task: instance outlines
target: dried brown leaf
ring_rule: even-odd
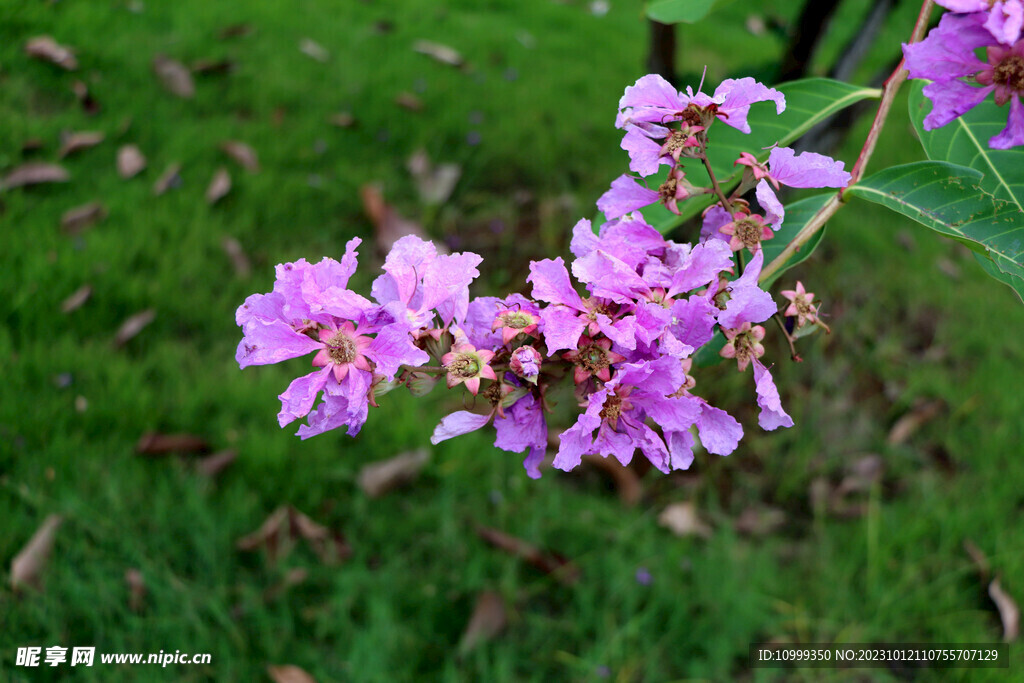
[[[304,38],[300,41],[299,48],[302,53],[314,60],[323,63],[327,62],[330,58],[330,54],[327,49],[315,41],[309,38]]]
[[[78,289],[64,300],[61,305],[61,312],[68,314],[80,308],[90,298],[93,291],[91,285],[85,284]]]
[[[1019,638],[1020,620],[1020,610],[1014,599],[1003,589],[998,576],[989,585],[988,594],[997,607],[1003,627],[1003,640],[1009,643]]]
[[[385,201],[380,184],[368,184],[359,188],[364,210],[374,224],[377,248],[381,254],[387,254],[397,240],[407,235],[415,235],[426,240],[426,235],[420,225],[403,217],[390,205]],[[444,248],[438,245],[438,252],[443,254]]]
[[[299,667],[294,665],[269,665],[267,668],[267,673],[275,683],[316,683],[316,680],[308,673]]]
[[[843,479],[833,493],[833,498],[834,507],[838,507],[849,493],[866,492],[881,481],[884,471],[884,461],[879,455],[870,454],[857,458],[848,469],[848,473]]]
[[[146,159],[139,148],[135,145],[124,145],[118,150],[117,159],[117,167],[119,175],[126,180],[139,174],[146,167],[147,163]]]
[[[138,613],[142,611],[145,604],[145,600],[148,590],[143,575],[138,569],[130,568],[125,573],[125,581],[129,590],[129,608],[134,612]]]
[[[230,192],[232,185],[231,176],[225,167],[219,167],[212,178],[205,195],[208,203],[212,204],[216,203]]]
[[[221,40],[225,40],[248,36],[254,33],[254,30],[251,24],[247,23],[237,23],[225,27],[219,31],[218,36]]]
[[[643,493],[643,488],[639,476],[633,469],[623,466],[618,460],[597,455],[585,455],[582,460],[587,464],[599,470],[609,476],[614,483],[621,502],[627,506],[633,506],[639,502]]]
[[[426,204],[434,205],[444,203],[451,195],[461,175],[461,165],[451,163],[433,164],[424,149],[420,148],[411,155],[407,162],[407,169],[413,177],[415,186],[420,197]]]
[[[935,418],[942,412],[944,405],[943,401],[937,399],[915,405],[910,411],[899,419],[892,427],[887,438],[887,443],[892,446],[903,444],[922,426]]]
[[[507,616],[503,598],[498,593],[491,591],[483,591],[477,598],[473,612],[458,647],[459,656],[465,656],[480,644],[492,639],[501,633],[507,625]]]
[[[699,518],[695,504],[689,501],[669,504],[658,517],[659,524],[667,528],[674,534],[681,537],[692,536],[698,536],[704,538],[709,538],[713,530]]]
[[[970,557],[983,581],[988,581],[990,575],[991,569],[988,559],[984,552],[970,539],[966,539],[962,545]]]
[[[61,45],[49,36],[39,36],[29,40],[24,47],[25,52],[31,57],[53,63],[69,71],[75,71],[78,67],[78,63],[71,49]]]
[[[476,527],[476,534],[486,542],[532,565],[541,571],[567,584],[574,584],[579,578],[579,569],[570,561],[560,554],[542,551],[538,548],[524,540],[489,527]]]
[[[124,321],[117,331],[114,338],[114,346],[118,348],[122,347],[139,333],[155,319],[156,315],[155,309],[147,309],[129,317]]]
[[[254,173],[259,171],[260,167],[256,151],[246,143],[238,141],[226,141],[220,145],[221,150],[234,161],[247,170]]]
[[[219,75],[231,73],[235,67],[235,63],[228,59],[207,59],[195,60],[191,65],[191,70],[194,74],[203,76],[208,75]]]
[[[30,162],[16,167],[4,177],[0,185],[0,189],[10,189],[18,187],[46,183],[67,182],[70,177],[67,171],[61,165],[39,162]]]
[[[209,452],[210,446],[206,439],[199,436],[188,434],[166,434],[151,432],[143,435],[136,445],[136,453],[140,455],[155,456],[162,456],[174,453],[204,453]]]
[[[401,92],[396,96],[395,101],[396,104],[410,111],[417,112],[422,111],[423,107],[423,104],[419,97],[412,93],[406,92]]]
[[[85,131],[81,132],[73,132],[62,136],[62,144],[57,156],[64,158],[81,150],[93,147],[101,143],[105,138],[105,133],[97,131]]]
[[[237,452],[229,449],[215,453],[200,460],[196,463],[196,471],[207,477],[213,478],[233,463],[237,458]]]
[[[278,507],[257,530],[238,540],[235,545],[239,550],[250,551],[263,547],[270,561],[275,562],[289,553],[297,540],[305,540],[320,560],[326,564],[333,564],[347,559],[352,553],[342,533],[331,530],[315,522],[291,505]]]
[[[742,511],[735,524],[736,530],[740,533],[752,536],[762,536],[770,534],[778,530],[785,524],[786,516],[782,510],[770,507],[761,507],[749,506]]]
[[[187,67],[180,62],[162,55],[156,55],[152,64],[154,72],[165,89],[176,96],[187,99],[195,96],[195,88],[191,73]]]
[[[181,183],[180,171],[182,165],[178,163],[171,163],[153,185],[153,194],[159,196],[165,193],[170,189],[180,187]]]
[[[303,568],[294,568],[287,571],[282,580],[269,587],[263,594],[264,601],[268,603],[278,599],[292,587],[303,583],[308,577],[308,571]]]
[[[417,40],[413,46],[413,50],[418,53],[426,55],[439,62],[455,67],[459,67],[464,64],[464,60],[461,54],[455,49],[443,44],[425,40]]]
[[[339,112],[331,116],[330,121],[331,124],[337,127],[344,128],[351,128],[356,124],[356,120],[354,116],[351,112],[343,111],[344,112]]]
[[[414,480],[430,458],[430,452],[426,449],[420,449],[401,454],[386,460],[365,465],[361,470],[358,476],[358,483],[363,492],[371,498],[377,498],[394,489],[409,483]]]
[[[86,84],[80,80],[76,80],[71,87],[72,91],[80,103],[86,114],[91,115],[97,114],[101,108],[99,104],[91,94]]]
[[[252,269],[250,260],[238,240],[233,237],[225,237],[222,241],[222,247],[232,263],[237,276],[244,279],[250,277]]]
[[[107,210],[100,202],[92,202],[87,204],[77,207],[71,209],[62,214],[61,223],[62,230],[69,234],[75,235],[80,233],[90,226],[103,219],[107,216]]]
[[[10,574],[10,580],[12,588],[17,591],[27,587],[39,587],[41,583],[41,576],[51,553],[55,538],[55,534],[62,521],[61,517],[57,515],[49,515],[18,554],[14,558],[11,563]]]

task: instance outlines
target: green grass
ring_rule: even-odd
[[[616,2],[606,17],[591,16],[584,2],[455,1],[147,2],[138,14],[121,2],[19,3],[6,1],[0,26],[0,167],[16,166],[29,137],[45,141],[39,160],[54,160],[61,130],[103,130],[108,140],[65,161],[72,182],[0,194],[0,371],[0,564],[5,568],[48,513],[65,515],[41,593],[22,596],[0,587],[0,679],[57,679],[63,672],[14,668],[18,645],[95,646],[103,652],[209,651],[212,666],[75,670],[75,680],[261,680],[267,664],[296,663],[321,680],[596,680],[607,666],[611,681],[774,677],[745,667],[748,643],[756,641],[998,641],[1000,625],[961,545],[968,537],[986,552],[1010,594],[1024,598],[1023,464],[1021,375],[1024,310],[955,246],[877,207],[853,203],[836,216],[818,254],[792,274],[825,300],[834,334],[803,341],[804,364],[791,364],[781,344],[770,345],[783,398],[798,426],[783,433],[757,434],[752,381],[722,365],[698,375],[699,390],[747,424],[749,436],[728,460],[700,456],[691,473],[669,477],[648,473],[643,504],[625,509],[598,475],[549,473],[537,483],[526,479],[518,461],[475,434],[441,445],[416,485],[378,500],[366,499],[354,481],[362,464],[426,444],[432,425],[453,405],[389,393],[357,439],[334,433],[304,442],[276,426],[277,396],[305,363],[237,370],[233,310],[251,292],[269,290],[275,262],[339,254],[350,236],[367,238],[355,284],[367,288],[377,263],[357,188],[381,180],[391,201],[438,237],[487,251],[479,292],[519,287],[527,258],[566,253],[568,229],[626,164],[611,123],[621,89],[642,73],[646,34],[637,8]],[[733,40],[750,6],[735,2],[700,25],[681,28],[680,71],[697,74],[707,61],[709,82],[773,60],[782,42],[773,34]],[[340,567],[325,566],[301,546],[277,566],[234,545],[285,502],[346,535],[354,556]],[[869,452],[883,456],[886,474],[860,516],[846,521],[814,510],[808,492],[817,477],[838,483],[852,462]],[[133,445],[147,431],[196,433],[241,457],[213,483],[196,474],[185,460],[138,458]],[[568,588],[481,542],[472,531],[477,523],[496,527],[574,559],[584,579]],[[455,195],[439,212],[422,209],[403,165],[417,147],[465,169]],[[226,57],[237,64],[231,75],[198,77],[195,100],[178,100],[160,88],[149,65],[158,52],[186,61]],[[460,660],[456,649],[477,593],[497,589],[510,609],[506,633]],[[708,540],[676,539],[655,523],[661,508],[677,500],[695,500],[716,531]],[[82,70],[68,75],[22,54],[24,40],[41,33],[77,48]],[[878,168],[922,155],[898,106],[871,166]],[[945,411],[899,447],[886,445],[888,428],[920,398],[944,401]],[[734,521],[745,507],[764,504],[784,509],[788,523],[774,535],[752,539],[737,534]],[[110,217],[78,237],[61,234],[60,214],[93,199],[105,203]],[[438,64],[410,49],[420,38],[451,44],[468,59],[464,72]],[[241,139],[258,149],[263,172],[248,175],[222,156],[218,144]],[[116,148],[137,143],[150,160],[144,175],[126,182],[114,170]],[[152,306],[157,319],[120,351],[110,345],[115,331],[127,316]],[[202,199],[206,184],[221,163],[231,170],[235,188],[213,208]],[[237,237],[254,261],[250,279],[236,278],[220,243]],[[150,591],[141,614],[130,611],[124,572],[140,570]],[[183,187],[153,198],[152,181],[174,160],[183,164]],[[86,117],[69,89],[77,77],[87,82],[103,111]],[[270,601],[265,593],[295,567],[308,569],[308,580]],[[94,295],[78,312],[61,314],[60,301],[88,281]],[[297,44],[307,36],[330,50],[327,65],[301,55]],[[393,104],[399,92],[417,92],[425,108],[416,114]],[[352,110],[359,126],[343,131],[326,122],[337,110]],[[219,29],[244,20],[253,34],[219,41]],[[838,156],[852,163],[865,130],[862,125]],[[790,3],[774,2],[757,10],[787,19]],[[885,35],[900,36],[910,27],[903,10]],[[650,587],[634,580],[640,566],[654,576]],[[496,216],[507,226],[498,236],[487,229]]]

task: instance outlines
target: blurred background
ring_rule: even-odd
[[[633,0],[295,0],[0,1],[0,361],[0,680],[302,680],[296,666],[318,681],[775,679],[781,673],[747,667],[750,642],[996,642],[1011,634],[1008,601],[1024,595],[1023,309],[1012,293],[984,275],[966,250],[878,207],[857,203],[840,210],[815,256],[780,279],[779,290],[801,281],[821,299],[832,333],[802,340],[803,363],[791,363],[783,338],[770,337],[767,353],[794,429],[761,434],[750,379],[727,364],[700,370],[697,391],[744,423],[748,435],[729,459],[700,453],[690,471],[668,475],[594,464],[530,481],[516,456],[495,450],[484,432],[429,447],[433,424],[462,402],[440,391],[418,400],[399,390],[384,396],[357,439],[336,431],[304,442],[277,426],[278,395],[309,361],[238,370],[234,310],[251,293],[271,290],[275,263],[340,255],[353,235],[364,239],[353,289],[367,289],[391,241],[411,230],[485,258],[473,295],[523,291],[529,259],[568,255],[569,230],[628,163],[613,122],[622,89],[651,69],[675,75],[678,86],[751,75],[767,82],[822,74],[877,86],[893,67],[919,8],[912,2],[731,2],[693,26],[653,27]],[[98,652],[210,652],[208,665],[25,668],[14,666],[18,646],[95,646]],[[905,91],[894,108],[872,168],[924,158],[907,118]],[[853,164],[867,129],[870,110],[815,131],[812,148]],[[405,485],[364,467],[396,456]],[[867,679],[930,678],[929,674],[875,669],[857,673]],[[963,670],[943,677],[981,679],[994,672]],[[815,670],[805,678],[850,679],[844,673]],[[671,235],[693,240],[693,225]]]

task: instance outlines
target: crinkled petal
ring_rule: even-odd
[[[368,413],[368,402],[364,399],[355,403],[350,402],[345,396],[334,396],[325,394],[321,402],[314,411],[309,414],[306,425],[301,425],[297,433],[303,440],[343,426],[347,426],[347,435],[356,436],[367,419]]]
[[[665,435],[670,456],[670,460],[669,465],[671,470],[687,470],[692,464],[694,460],[693,448],[694,442],[694,436],[688,431],[666,431]]]
[[[732,267],[732,252],[727,243],[719,240],[713,240],[695,245],[683,261],[679,269],[674,275],[668,292],[670,296],[686,292],[706,285],[717,280],[720,273]]]
[[[495,447],[510,452],[519,453],[532,447],[539,448],[543,451],[547,443],[547,428],[541,404],[536,400],[532,394],[528,394],[519,400],[510,408],[505,410],[505,417],[496,417],[494,424],[496,431]]]
[[[719,240],[728,243],[729,238],[720,232],[720,228],[733,220],[730,214],[721,206],[716,204],[709,209],[704,215],[700,237],[700,242],[705,243],[711,240]]]
[[[903,44],[904,63],[910,78],[946,81],[977,73],[986,65],[974,55],[974,49],[993,43],[992,35],[983,27],[987,16],[978,13],[966,14],[945,13],[942,17],[937,27],[931,30],[924,40],[911,44]]]
[[[465,317],[468,301],[468,285],[480,274],[476,267],[482,262],[482,257],[474,253],[463,253],[440,255],[427,265],[423,274],[423,300],[420,307],[427,310],[438,308],[444,303],[452,301],[451,305],[445,307],[446,316],[442,314],[442,319],[446,327],[454,317]]]
[[[598,236],[594,233],[590,219],[584,219],[579,220],[573,229],[570,250],[577,258],[583,257],[598,248]]]
[[[785,211],[783,206],[775,194],[771,186],[767,180],[763,179],[758,182],[756,188],[755,195],[765,214],[765,222],[772,226],[775,231],[779,230],[783,223],[785,215]]]
[[[236,349],[236,360],[241,368],[256,365],[270,364],[305,355],[323,347],[321,343],[294,331],[289,324],[276,320],[267,322],[254,318],[247,323],[244,329],[245,335]]]
[[[628,303],[637,298],[649,293],[649,287],[635,270],[617,258],[600,249],[580,259],[575,260],[572,265],[573,275],[588,286],[588,290],[595,296],[606,298],[619,303]]]
[[[538,479],[542,476],[539,467],[543,463],[545,456],[545,448],[531,447],[528,452],[523,464],[528,476],[532,479]]]
[[[844,170],[844,162],[835,160],[827,156],[811,152],[804,152],[796,156],[794,149],[786,147],[782,148],[776,147],[770,153],[768,162],[769,168],[769,175],[783,185],[800,188],[816,188],[823,187],[844,188],[849,182],[852,175]]]
[[[567,270],[561,257],[554,259],[545,259],[541,261],[530,261],[530,275],[525,279],[533,285],[532,295],[536,299],[556,304],[564,304],[582,312],[585,308],[582,300],[573,287]]]
[[[561,306],[552,306],[544,309],[540,327],[546,343],[548,356],[553,355],[556,351],[564,349],[576,349],[581,335],[588,324],[587,320],[580,317],[576,311]]]
[[[358,294],[347,289],[332,287],[320,293],[315,304],[311,304],[310,308],[314,313],[322,311],[338,318],[357,321],[363,318],[374,306],[370,301]]]
[[[662,144],[654,140],[635,126],[630,126],[621,142],[620,147],[628,153],[630,160],[629,169],[633,172],[645,177],[656,174],[662,164],[672,165],[673,158],[661,155]]]
[[[278,415],[279,425],[283,427],[295,420],[306,416],[312,408],[318,394],[324,387],[333,368],[329,365],[320,370],[298,378],[292,381],[287,389],[278,397],[281,401],[283,407]]]
[[[777,114],[781,114],[785,109],[786,105],[785,96],[779,91],[762,84],[751,77],[746,77],[739,79],[727,79],[721,83],[715,91],[715,99],[724,98],[718,109],[720,120],[744,133],[750,133],[750,127],[747,118],[751,104],[766,101],[775,102]]]
[[[501,299],[494,297],[477,297],[468,304],[466,317],[461,327],[471,344],[478,349],[484,349],[493,350],[503,345],[501,329],[496,331],[492,330],[493,324],[498,312],[505,308]]]
[[[492,417],[491,413],[481,415],[465,411],[458,411],[444,417],[435,429],[430,439],[431,443],[435,445],[441,442],[479,429],[485,426]]]
[[[684,109],[690,101],[679,93],[674,86],[662,77],[655,74],[648,74],[637,80],[635,84],[626,88],[619,102],[619,109],[632,108],[630,118],[632,122],[648,121],[663,123],[664,116]]]
[[[414,345],[407,328],[399,322],[385,327],[380,330],[367,351],[366,355],[376,363],[376,372],[384,376],[388,380],[392,380],[402,365],[419,366],[429,361],[429,355]]]
[[[596,321],[601,332],[617,345],[628,350],[632,350],[636,348],[635,334],[636,334],[636,319],[632,316],[627,316],[613,322],[609,317],[599,313]]]
[[[741,277],[729,284],[730,297],[725,310],[719,313],[718,322],[722,328],[736,328],[747,322],[758,323],[767,320],[777,312],[777,306],[770,294],[758,287],[758,278],[763,265],[763,250],[759,250],[751,259]]]
[[[670,398],[644,392],[644,396],[633,401],[635,405],[639,405],[651,419],[664,430],[685,431],[695,424],[701,413],[700,406],[694,401],[681,397]],[[678,361],[674,361],[678,367]]]
[[[580,415],[572,426],[559,435],[559,448],[552,465],[559,470],[570,471],[581,463],[582,455],[592,451],[594,439],[593,432],[602,424],[600,414],[608,393],[607,389],[601,389],[588,397],[588,405],[586,411]]]
[[[989,143],[992,148],[997,149],[1008,149],[1020,145],[1024,145],[1024,109],[1018,95],[1014,95],[1011,100],[1007,126],[1003,131],[990,139]]]
[[[605,215],[607,219],[611,220],[647,206],[658,201],[659,193],[641,185],[631,176],[627,174],[614,179],[609,189],[597,200],[597,206]]]
[[[265,322],[276,320],[288,322],[284,315],[284,298],[280,293],[272,292],[268,294],[253,294],[246,298],[245,302],[236,310],[236,323],[243,328],[251,320],[255,319]]]
[[[701,412],[697,422],[698,431],[701,443],[708,452],[723,456],[727,456],[734,451],[743,435],[742,425],[726,412],[711,405],[700,399],[695,399],[701,402]]]
[[[410,305],[413,295],[428,266],[437,256],[436,248],[433,244],[414,235],[407,235],[395,242],[385,260],[383,269],[393,280],[391,290],[386,293],[382,291],[383,296],[392,296]],[[372,295],[382,304],[388,302],[378,297],[377,291],[372,291]],[[378,287],[376,281],[373,289]]]
[[[701,347],[712,339],[718,309],[712,302],[702,296],[695,296],[685,300],[676,300],[671,310],[672,320],[669,329],[674,338],[681,343],[696,349]]]
[[[620,386],[631,386],[641,388],[643,394],[649,394],[659,398],[675,392],[683,382],[683,374],[680,362],[676,358],[662,357],[656,360],[625,364],[619,367],[618,374],[605,384],[609,389]]]
[[[635,313],[634,337],[646,345],[651,345],[659,338],[672,319],[671,311],[658,304],[641,301],[637,306]]]
[[[931,82],[923,88],[923,94],[931,100],[933,104],[932,111],[924,118],[923,127],[927,130],[933,130],[946,125],[981,103],[995,86],[980,87],[972,86],[958,80]]]
[[[997,40],[1005,45],[1012,45],[1020,39],[1022,26],[1024,26],[1024,4],[1019,0],[1004,0],[993,4],[984,26]]]
[[[606,423],[602,423],[594,440],[593,451],[604,457],[613,456],[624,466],[630,463],[636,447],[633,434],[615,431]],[[620,427],[627,423],[626,416],[620,416],[619,421]],[[637,431],[642,423],[633,426]]]
[[[781,400],[770,371],[756,358],[752,360],[758,404],[761,409],[759,416],[759,424],[762,429],[769,431],[782,427],[792,427],[794,423],[792,419],[784,410],[781,405]]]
[[[645,424],[641,423],[631,436],[634,444],[655,468],[666,474],[671,470],[669,450],[661,436]]]

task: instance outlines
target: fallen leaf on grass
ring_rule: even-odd
[[[62,518],[57,515],[49,515],[23,548],[14,558],[11,563],[10,574],[10,584],[15,591],[28,587],[41,587],[41,576],[51,553],[55,538],[56,531],[62,522]]]
[[[96,131],[72,132],[62,136],[62,144],[57,156],[62,159],[74,153],[100,144],[105,138],[105,133]]]
[[[442,204],[450,197],[461,175],[461,165],[452,163],[433,164],[424,149],[420,148],[411,155],[407,161],[407,169],[413,177],[416,188],[421,200],[430,205]]]
[[[53,63],[69,71],[75,71],[78,67],[78,63],[71,49],[61,45],[49,36],[39,36],[29,40],[24,47],[25,52],[31,57]]]
[[[172,188],[176,188],[181,186],[181,178],[180,176],[181,164],[177,163],[171,163],[153,185],[153,195],[160,196]]]
[[[387,254],[397,240],[407,235],[415,235],[423,239],[427,238],[422,228],[416,223],[403,217],[390,205],[385,201],[380,184],[366,184],[359,189],[365,213],[370,217],[375,229],[376,245],[381,254]],[[437,248],[439,253],[446,253],[439,244]]]
[[[1011,642],[1017,639],[1019,635],[1020,613],[1018,606],[1011,596],[1002,588],[999,577],[996,577],[989,585],[988,594],[997,607],[1003,627],[1003,642]]]
[[[350,128],[354,126],[356,122],[355,117],[349,112],[339,112],[331,116],[330,121],[331,124],[337,127],[344,128]]]
[[[446,45],[425,40],[417,40],[413,46],[413,50],[418,53],[428,56],[439,62],[455,67],[459,67],[464,64],[464,60],[460,53],[454,49]]]
[[[491,591],[483,591],[478,597],[472,614],[465,631],[460,640],[458,650],[459,656],[465,656],[480,644],[496,637],[507,626],[507,617],[504,601],[498,593]]]
[[[848,472],[834,492],[835,502],[841,502],[849,493],[866,492],[881,481],[884,471],[884,462],[880,455],[870,454],[858,458],[849,466]]]
[[[221,451],[201,459],[196,464],[196,471],[200,474],[209,478],[213,478],[233,463],[237,458],[237,452],[229,449]]]
[[[155,309],[147,309],[132,316],[125,320],[116,332],[113,343],[116,349],[122,347],[139,333],[155,319],[156,313]]]
[[[225,27],[219,31],[218,36],[221,40],[225,40],[248,36],[255,32],[251,24],[247,23],[236,23]]]
[[[72,91],[80,103],[84,111],[89,115],[94,115],[98,113],[101,108],[99,104],[91,94],[86,84],[80,80],[76,80],[71,87]]]
[[[286,505],[276,509],[256,531],[238,540],[235,545],[239,550],[252,551],[263,546],[271,563],[286,556],[291,550],[297,540],[305,540],[323,563],[332,564],[345,560],[350,556],[351,550],[342,534],[318,524],[292,506]]]
[[[68,314],[78,309],[91,297],[92,291],[91,285],[85,284],[78,289],[64,300],[61,305],[61,312]]]
[[[668,529],[674,534],[681,537],[694,536],[705,538],[711,537],[712,529],[698,517],[695,504],[691,501],[671,503],[661,512],[658,518],[659,524]]]
[[[238,141],[227,141],[219,145],[222,151],[233,160],[247,170],[254,173],[259,171],[260,167],[256,151],[246,143]]]
[[[782,527],[786,520],[786,515],[782,510],[770,507],[761,507],[749,506],[742,511],[735,524],[735,528],[739,533],[754,536],[762,536],[770,534]]]
[[[230,73],[234,70],[235,66],[234,62],[228,59],[200,59],[195,61],[191,65],[191,70],[194,74],[201,75],[217,75]]]
[[[916,404],[909,412],[896,421],[888,434],[887,443],[892,446],[903,444],[923,425],[937,417],[941,412],[944,406],[943,401],[938,399]]]
[[[4,177],[0,185],[4,189],[10,189],[18,187],[46,183],[67,182],[70,177],[67,171],[61,165],[39,162],[31,162],[16,167]]]
[[[627,506],[632,506],[639,502],[643,493],[643,488],[639,477],[635,471],[628,467],[622,466],[618,460],[595,455],[584,455],[582,461],[608,475],[614,483],[621,502]]]
[[[268,665],[267,669],[267,673],[275,683],[316,683],[316,680],[309,674],[298,666],[292,665]]]
[[[181,62],[162,55],[156,55],[152,64],[154,72],[166,90],[179,97],[187,99],[194,97],[195,89],[191,73]]]
[[[209,444],[204,438],[189,434],[164,434],[151,432],[144,434],[136,445],[136,453],[140,455],[161,456],[173,453],[204,453],[210,450]]]
[[[62,214],[61,223],[61,227],[64,232],[73,235],[78,234],[95,223],[103,219],[107,216],[107,210],[100,202],[92,202],[91,203],[70,209]]]
[[[118,150],[117,159],[117,167],[119,175],[124,179],[129,179],[139,174],[147,165],[146,159],[139,148],[135,145],[124,145]]]
[[[386,460],[365,465],[360,471],[358,478],[358,484],[365,494],[372,498],[377,498],[390,491],[414,480],[430,458],[430,451],[424,448],[401,454]]]
[[[987,557],[981,549],[970,539],[966,539],[962,545],[972,560],[980,576],[983,581],[988,581],[991,569]]]
[[[137,613],[143,610],[145,599],[147,592],[147,587],[143,576],[139,570],[133,568],[126,570],[124,578],[129,590],[129,607],[132,611]]]
[[[543,551],[524,540],[489,527],[476,527],[476,534],[486,542],[512,555],[517,557],[566,584],[573,584],[579,579],[580,573],[578,568],[569,560],[559,554]]]
[[[407,92],[401,92],[396,96],[395,101],[396,104],[410,111],[417,112],[422,111],[423,107],[422,101],[414,94]]]
[[[244,279],[250,277],[252,269],[251,263],[240,243],[233,237],[225,237],[222,241],[222,247],[232,263],[237,276]]]
[[[211,205],[216,203],[230,192],[232,185],[231,177],[226,168],[220,166],[215,173],[206,191],[206,200]]]
[[[314,60],[324,63],[328,61],[330,57],[330,53],[321,45],[312,39],[304,38],[300,41],[299,48],[302,53]]]

